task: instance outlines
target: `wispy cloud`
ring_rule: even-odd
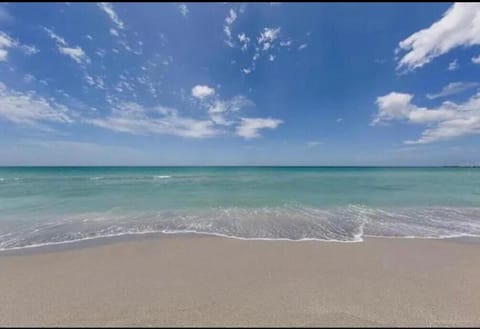
[[[71,58],[76,62],[80,64],[83,63],[88,63],[89,61],[88,57],[83,50],[83,49],[78,46],[74,47],[59,47],[59,52]]]
[[[466,47],[480,44],[480,3],[455,3],[446,11],[441,19],[434,23],[429,27],[414,33],[404,40],[399,43],[396,53],[405,52],[398,62],[397,69],[413,70],[421,67],[428,63],[435,58],[450,51],[455,48],[462,46]]]
[[[79,64],[83,64],[90,63],[90,59],[82,48],[78,46],[71,46],[67,43],[65,39],[57,34],[52,30],[48,28],[44,27],[44,29],[47,33],[51,39],[52,39],[56,42],[58,51],[62,54],[67,56]]]
[[[208,105],[208,113],[212,121],[219,125],[229,126],[235,123],[235,119],[230,117],[235,113],[243,109],[243,108],[255,105],[252,101],[244,96],[239,95],[227,100],[222,100],[218,99],[214,101]]]
[[[0,62],[5,61],[7,61],[9,50],[11,48],[18,48],[24,53],[28,55],[32,55],[38,53],[39,51],[35,46],[27,45],[25,45],[14,39],[7,34],[1,31],[0,32]]]
[[[448,71],[454,71],[458,69],[459,68],[458,59],[453,60],[455,61],[450,62],[447,68]]]
[[[231,27],[237,18],[237,14],[235,10],[234,9],[230,9],[226,18],[225,19],[224,32],[226,36],[226,38],[225,43],[229,46],[233,48],[235,45],[234,41],[232,37],[232,32]]]
[[[307,147],[312,148],[320,145],[324,143],[320,141],[309,141],[306,143]]]
[[[87,120],[88,123],[111,130],[138,135],[165,134],[191,138],[203,138],[212,137],[220,133],[215,129],[213,121],[208,120],[199,120],[192,118],[181,116],[176,109],[158,106],[152,108],[148,108],[133,102],[125,102],[115,106],[110,115],[103,117]]]
[[[476,82],[452,82],[442,88],[440,92],[432,94],[428,94],[425,96],[429,99],[433,99],[454,95],[469,89],[475,88],[480,86],[480,83]]]
[[[184,3],[182,3],[178,5],[178,8],[181,14],[185,17],[188,15],[189,11],[189,10],[186,4]]]
[[[263,51],[270,49],[271,46],[272,48],[272,43],[279,37],[280,31],[280,27],[276,27],[278,28],[264,28],[264,29],[260,34],[258,38],[258,43]]]
[[[304,43],[305,44],[301,44],[298,48],[298,50],[302,50],[308,47],[308,44]]]
[[[9,12],[7,9],[5,4],[0,3],[0,22],[9,22],[13,21],[13,17]]]
[[[266,118],[241,118],[241,122],[236,129],[236,134],[246,139],[251,139],[261,137],[260,130],[265,129],[276,129],[279,125],[283,123],[283,121],[278,119]]]
[[[112,4],[108,2],[102,2],[97,4],[100,9],[105,12],[118,29],[124,29],[125,27],[124,23],[123,22],[118,16],[114,9]]]
[[[473,58],[471,59],[474,64],[480,64],[480,55],[479,55],[475,57],[471,57]]]
[[[0,117],[15,123],[18,124],[24,124],[34,126],[41,126],[42,123],[50,123],[54,122],[59,123],[69,123],[73,122],[74,114],[69,109],[53,100],[50,98],[46,98],[39,96],[34,91],[24,92],[16,91],[9,88],[4,84],[0,82]]]

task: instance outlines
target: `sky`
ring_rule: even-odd
[[[480,3],[385,3],[381,4],[287,3],[53,3],[0,3],[0,165],[368,165],[408,166],[425,165],[463,165],[480,164]]]

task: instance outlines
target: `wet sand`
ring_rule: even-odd
[[[7,253],[0,254],[0,326],[150,326],[426,326],[480,326],[480,244],[447,240],[389,239],[371,238],[362,243],[263,241],[247,241],[207,236],[176,235],[114,241],[77,247],[41,249],[11,254]]]

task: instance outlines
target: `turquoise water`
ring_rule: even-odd
[[[0,249],[18,248],[124,234],[153,232],[197,232],[249,239],[311,239],[356,242],[367,236],[436,238],[468,235],[475,236],[480,235],[480,168],[391,168],[301,167],[16,167],[12,168],[0,168]]]

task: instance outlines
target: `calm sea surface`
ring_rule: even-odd
[[[320,167],[31,167],[0,168],[0,249],[18,248],[118,235],[157,232],[173,233],[196,232],[248,239],[310,239],[358,242],[365,236],[436,238],[463,236],[480,236],[480,168],[378,168]]]

